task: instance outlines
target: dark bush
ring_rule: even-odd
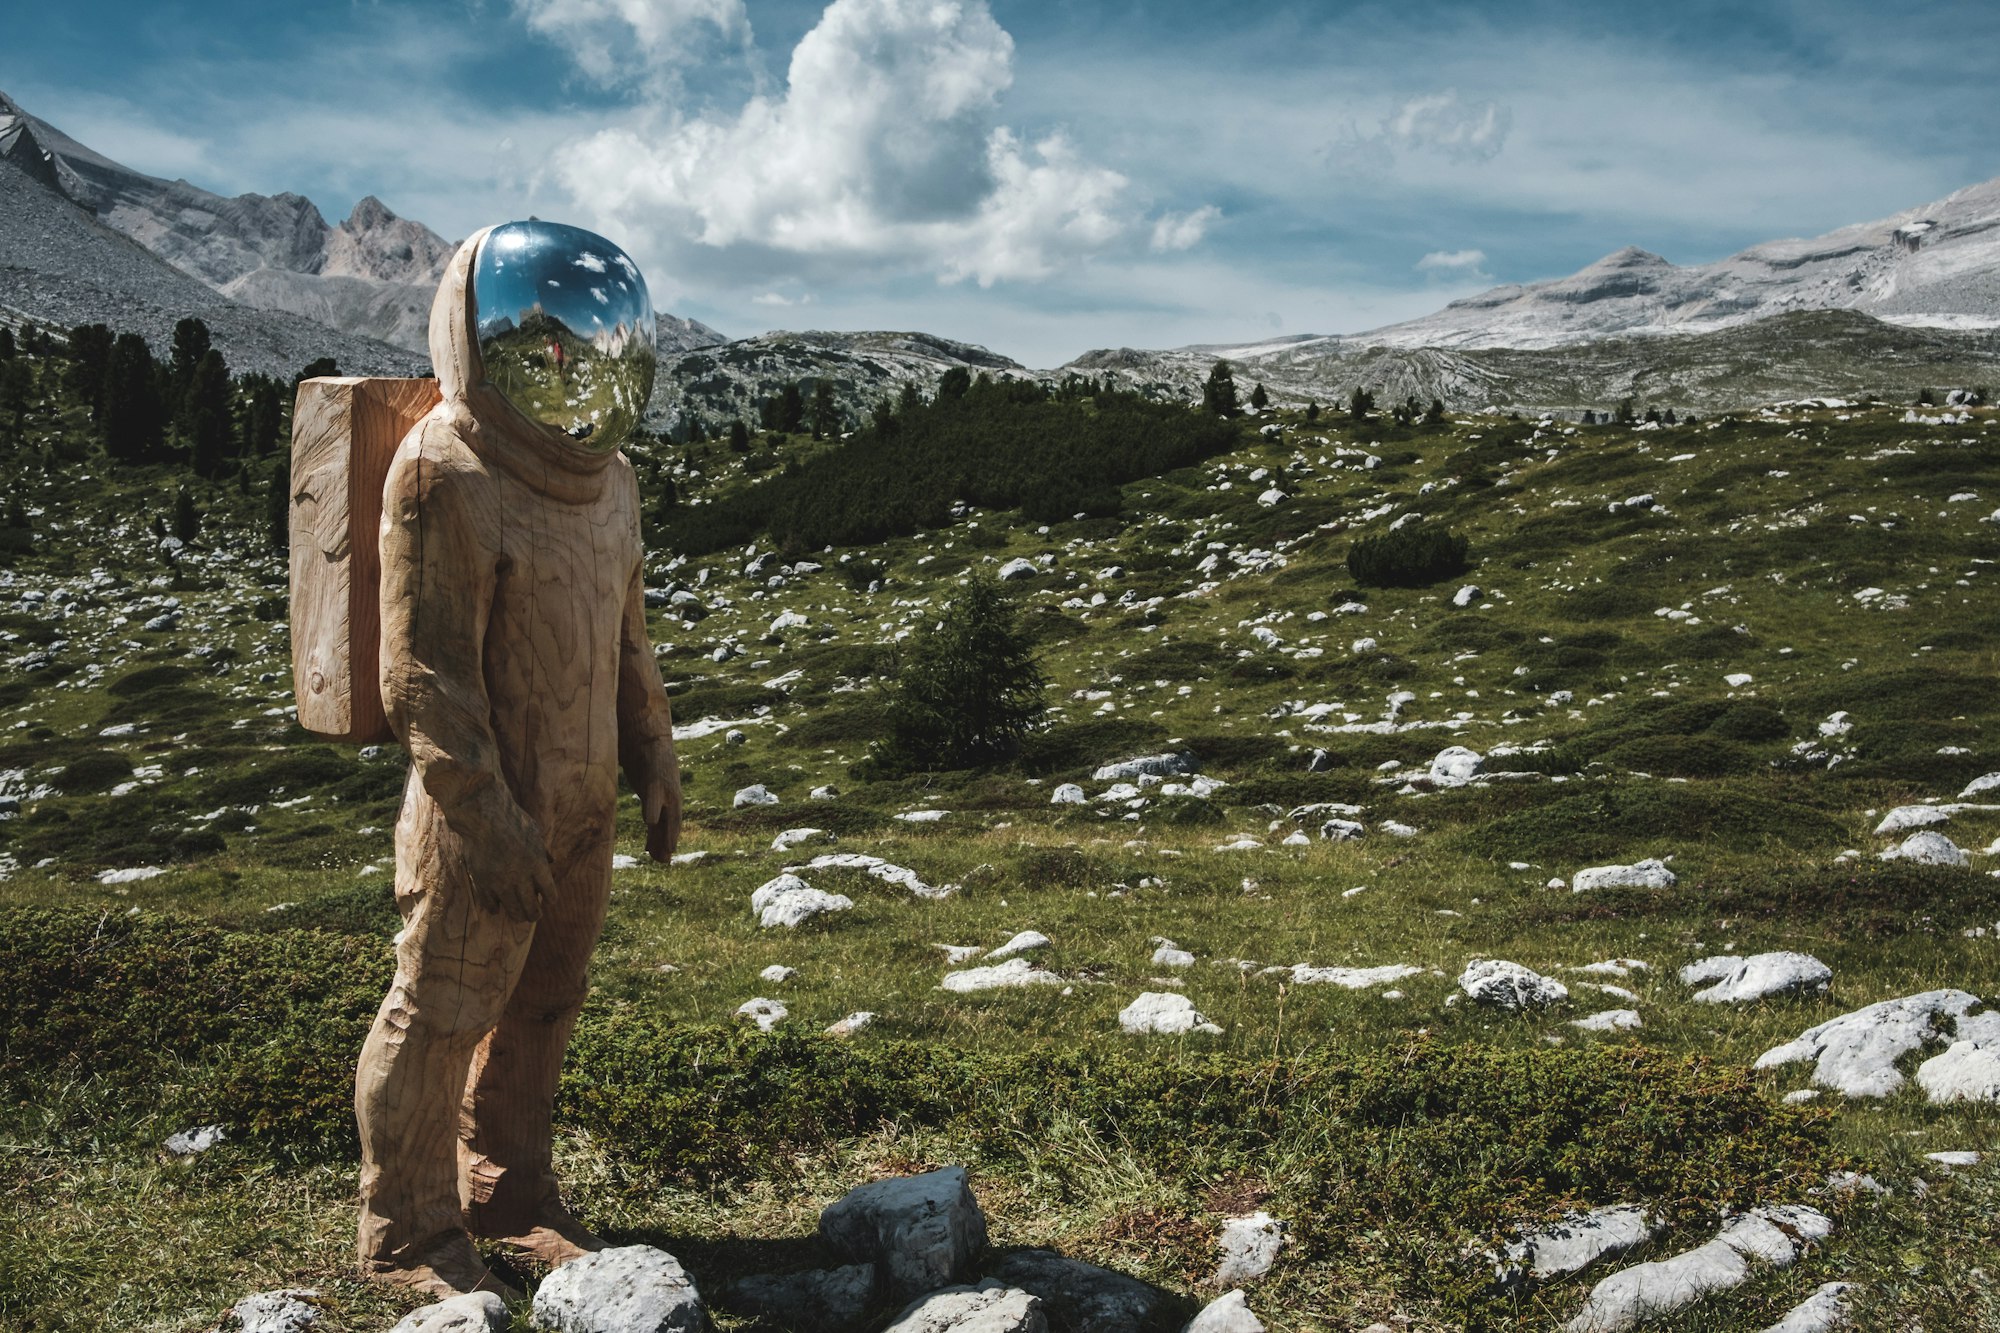
[[[49,778],[50,785],[65,795],[93,794],[103,792],[131,777],[135,767],[128,757],[116,751],[97,750],[86,752],[72,759],[58,772]]]
[[[1365,587],[1424,587],[1468,571],[1469,539],[1444,529],[1421,524],[1358,539],[1350,548],[1346,563],[1350,576]]]

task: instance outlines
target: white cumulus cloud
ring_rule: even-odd
[[[1156,252],[1184,251],[1198,243],[1206,233],[1208,227],[1221,217],[1217,206],[1207,205],[1184,214],[1164,214],[1154,224],[1151,239],[1151,248]]]
[[[1000,121],[1000,98],[1012,83],[1013,42],[982,0],[834,0],[793,51],[783,90],[751,96],[738,109],[687,115],[657,104],[570,147],[555,170],[556,181],[579,205],[667,262],[739,271],[747,278],[836,270],[922,271],[948,282],[1042,278],[1077,258],[1120,244],[1136,248],[1146,234],[1121,173],[1090,161],[1064,133],[1025,137]],[[1199,237],[1199,209],[1167,237]],[[590,0],[595,6],[637,5],[638,0]]]
[[[719,38],[747,44],[751,31],[744,0],[514,0],[514,9],[532,31],[550,39],[566,50],[585,75],[604,84],[637,80],[663,67],[680,64]]]

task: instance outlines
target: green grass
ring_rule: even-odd
[[[2000,530],[1978,521],[2000,501],[1995,415],[1930,427],[1878,410],[1787,412],[1692,428],[1580,431],[1472,417],[1435,432],[1286,422],[1284,437],[1125,487],[1120,517],[1043,525],[980,509],[920,537],[810,555],[820,573],[744,576],[741,549],[648,575],[697,587],[712,613],[691,630],[654,613],[678,720],[731,719],[747,738],[683,741],[692,865],[621,869],[560,1114],[564,1164],[578,1211],[613,1236],[667,1244],[711,1290],[738,1273],[809,1264],[816,1209],[872,1174],[967,1161],[1000,1245],[1055,1245],[1201,1301],[1220,1219],[1262,1205],[1292,1221],[1296,1242],[1251,1305],[1281,1333],[1348,1329],[1401,1315],[1415,1328],[1544,1328],[1576,1308],[1585,1280],[1498,1302],[1477,1293],[1463,1253],[1562,1205],[1646,1199],[1675,1219],[1664,1247],[1702,1239],[1720,1206],[1802,1197],[1837,1164],[1871,1170],[1897,1193],[1840,1205],[1840,1232],[1809,1260],[1659,1327],[1759,1330],[1823,1280],[1859,1282],[1867,1327],[1975,1328],[1995,1322],[1993,1172],[1942,1173],[1924,1151],[2000,1148],[1994,1108],[1931,1108],[1909,1091],[1880,1103],[1779,1105],[1805,1072],[1748,1073],[1757,1054],[1859,1004],[1945,985],[2000,999],[2000,884],[1983,854],[1965,871],[1876,862],[1873,824],[1894,804],[1945,799],[2000,763]],[[387,888],[403,761],[314,742],[290,724],[287,640],[257,604],[283,592],[283,563],[258,548],[260,498],[217,487],[195,555],[168,569],[130,529],[168,475],[63,461],[21,472],[41,514],[0,600],[0,658],[55,650],[51,665],[0,681],[0,772],[19,812],[0,823],[0,1012],[11,1016],[0,1071],[0,1328],[204,1328],[241,1293],[288,1284],[322,1288],[335,1330],[381,1328],[404,1303],[346,1278],[353,1186],[344,1086],[397,923]],[[1017,586],[1060,712],[999,769],[867,780],[889,643],[932,613],[966,564],[1052,553],[1053,570]],[[848,871],[807,876],[857,907],[789,933],[757,929],[749,892],[821,848],[770,851],[776,832],[804,824],[961,890],[928,902]],[[1694,957],[1778,949],[1811,951],[1835,970],[1827,996],[1720,1010],[1693,1003],[1673,973]],[[1468,537],[1474,568],[1437,588],[1356,588],[1343,566],[1350,542],[1413,510]],[[1115,758],[1185,748],[1226,785],[1211,798],[1051,808],[1049,791]],[[963,996],[941,991],[942,943],[992,946],[1025,928],[1046,932],[1063,987]],[[1449,1002],[1475,957],[1508,957],[1566,981],[1568,1007],[1514,1018]],[[1116,1015],[1138,992],[1180,986],[1221,1037],[1128,1038]],[[1545,886],[1588,865],[1672,855],[1676,888],[1577,895]],[[1450,792],[1397,790],[1453,742],[1527,778]],[[1365,806],[1363,841],[1282,846],[1291,808],[1321,801]],[[1264,972],[1294,965],[1416,965],[1396,1000]],[[723,446],[671,466],[686,499],[751,485]],[[213,1118],[232,1124],[232,1142],[191,1163],[161,1158],[164,1135]],[[792,1010],[774,1038],[729,1032],[737,1005],[762,993]],[[1622,1001],[1571,969],[1602,958],[1646,959]],[[1974,853],[2000,837],[2000,812],[1962,811],[1942,829]],[[1591,1036],[1565,1020],[1629,1004],[1643,1029]],[[858,1008],[883,1017],[844,1045],[813,1034]],[[180,598],[179,630],[143,631],[145,600]],[[17,600],[29,586],[76,596],[68,617]],[[1150,963],[1159,936],[1197,955],[1183,974]],[[737,812],[731,794],[755,781],[784,804]],[[1339,448],[1366,448],[1394,466],[1336,469]],[[1370,734],[1398,690],[1410,729]],[[619,849],[639,855],[644,835],[628,798]],[[766,634],[780,609],[808,615],[809,629]],[[1262,509],[1265,467],[1295,499]],[[136,865],[164,874],[110,885],[99,874]],[[696,1052],[727,1093],[688,1083]],[[893,819],[921,807],[952,812],[935,825]],[[1819,722],[1841,709],[1853,729],[1822,739]],[[1648,492],[1655,510],[1607,508]],[[1487,595],[1454,608],[1459,581]]]

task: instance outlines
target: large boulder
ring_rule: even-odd
[[[1957,1101],[2000,1103],[2000,1047],[1960,1039],[1945,1051],[1925,1061],[1916,1071],[1917,1082],[1932,1103],[1939,1104]]]
[[[1956,1020],[1979,1003],[1977,996],[1961,990],[1943,989],[1880,1002],[1813,1026],[1792,1041],[1768,1050],[1756,1060],[1754,1068],[1767,1069],[1794,1062],[1815,1062],[1814,1082],[1852,1098],[1889,1096],[1904,1084],[1897,1061],[1933,1040],[1952,1035]]]
[[[1690,998],[1705,1003],[1745,1003],[1780,995],[1824,992],[1833,976],[1831,968],[1813,956],[1788,950],[1741,957],[1727,955],[1705,958],[1682,968],[1679,975],[1684,985],[1711,983]]]
[[[852,1190],[822,1212],[818,1233],[831,1250],[845,1261],[875,1265],[879,1287],[892,1299],[905,1299],[962,1281],[987,1243],[986,1222],[970,1190],[965,1169],[955,1166],[917,1175],[874,1182]]]
[[[703,1333],[709,1325],[703,1304],[688,1274],[674,1256],[651,1246],[636,1245],[610,1248],[581,1256],[554,1270],[536,1290],[532,1308],[535,1324],[554,1333]]]
[[[1139,1333],[1173,1300],[1166,1292],[1131,1277],[1046,1250],[1027,1250],[1014,1252],[994,1269],[996,1278],[1040,1297],[1061,1324],[1095,1333]]]
[[[1563,984],[1514,962],[1503,960],[1474,960],[1459,977],[1459,987],[1472,1001],[1511,1011],[1545,1008],[1567,1000],[1569,992]]]
[[[988,990],[1065,984],[1063,977],[1058,973],[1035,964],[1025,957],[1016,955],[998,964],[977,967],[946,973],[940,988],[953,993],[971,993]]]
[[[793,928],[814,917],[827,913],[851,910],[855,906],[851,898],[813,888],[795,874],[781,873],[754,891],[751,900],[752,910],[758,913],[760,926],[766,928]]]
[[[793,1328],[836,1331],[853,1328],[865,1320],[874,1302],[877,1275],[873,1264],[863,1263],[827,1270],[815,1270],[786,1274],[760,1274],[742,1279],[730,1286],[725,1300],[731,1310]]]

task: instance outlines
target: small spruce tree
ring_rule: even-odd
[[[904,649],[894,677],[888,706],[890,734],[882,756],[894,767],[936,770],[981,765],[1009,757],[1045,714],[1046,680],[1034,656],[1032,641],[1019,625],[1015,606],[990,576],[977,570],[947,604],[937,624],[913,637]]]
[[[1261,412],[1269,405],[1269,398],[1264,386],[1260,381],[1254,385],[1250,398],[1250,405],[1255,409]]]
[[[176,489],[171,527],[172,535],[184,542],[190,542],[199,535],[201,524],[200,515],[191,492],[184,486]]]
[[[1232,418],[1239,415],[1240,411],[1233,376],[1233,370],[1227,360],[1215,362],[1203,390],[1203,411],[1211,415]]]

